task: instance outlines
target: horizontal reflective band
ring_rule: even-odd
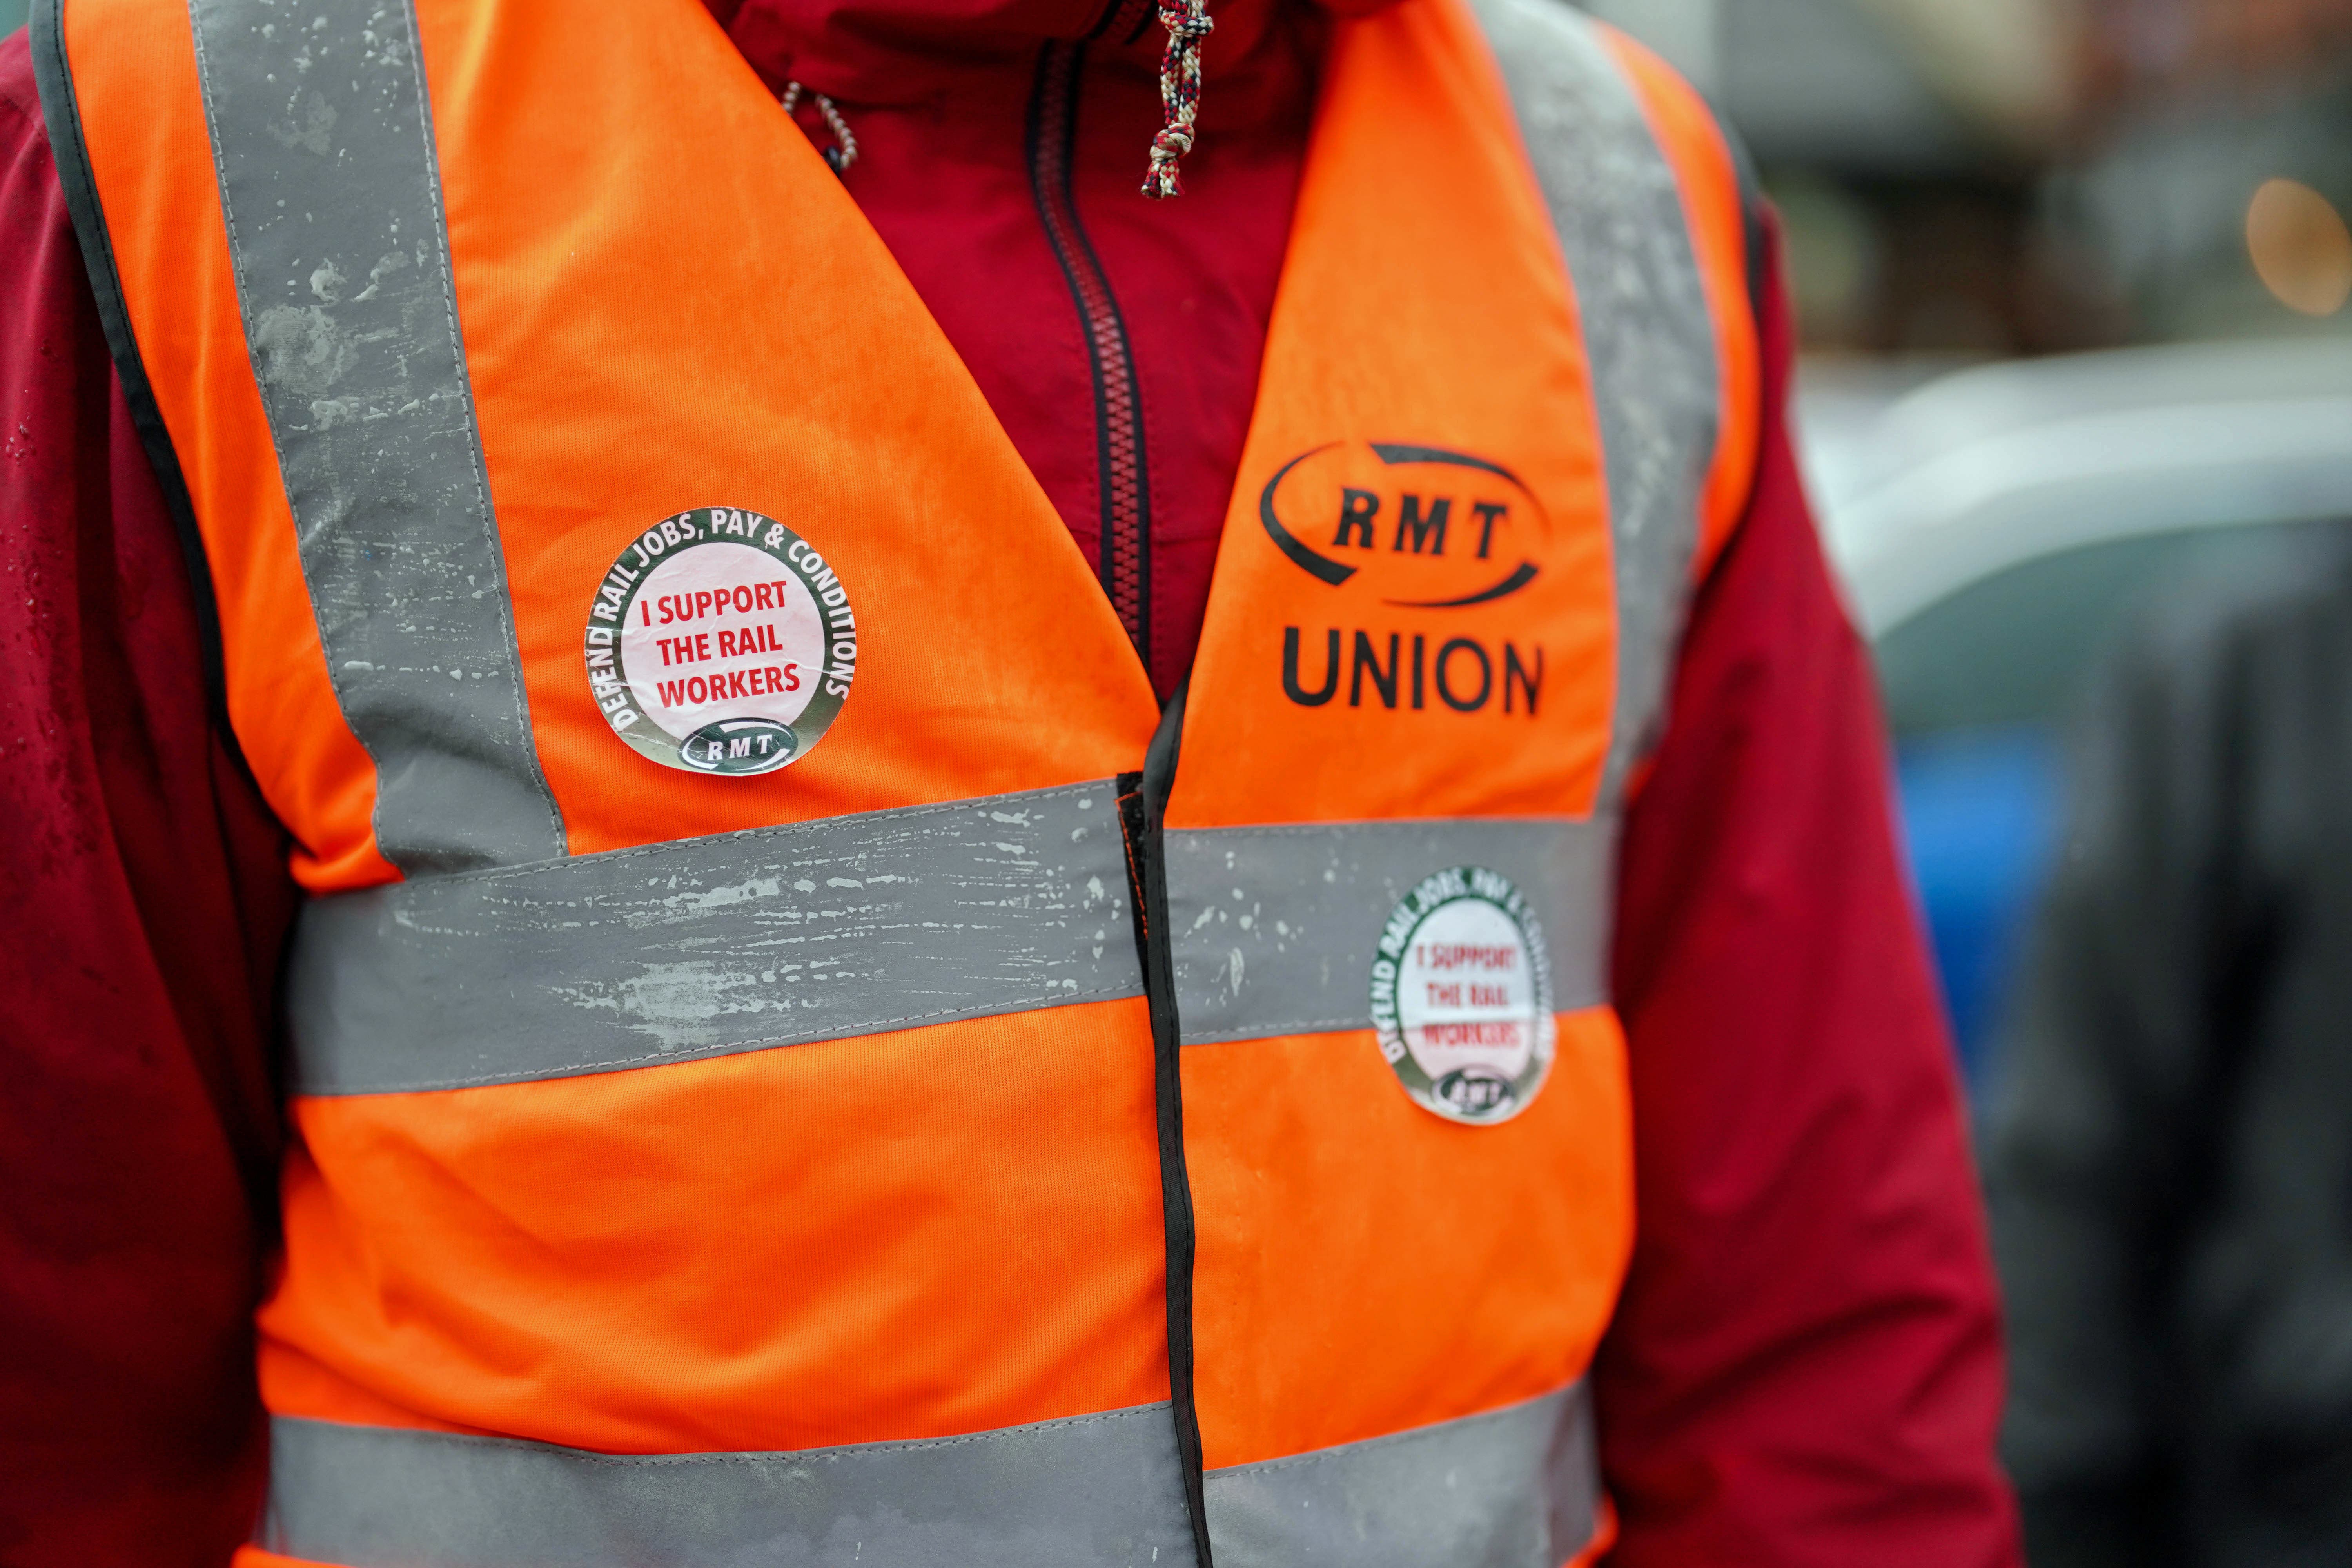
[[[1104,782],[815,821],[385,887],[314,900],[304,912],[289,963],[289,1003],[299,1093],[330,1095],[444,1089],[610,1071],[1142,993],[1115,787]]]
[[[1272,1461],[1208,1472],[1205,1491],[1216,1568],[1556,1568],[1588,1545],[1597,1526],[1600,1482],[1589,1386],[1580,1382],[1552,1395],[1464,1419]]]
[[[1189,1563],[1192,1549],[1169,1406],[1163,1404],[960,1436],[793,1452],[612,1456],[516,1440],[351,1426],[278,1416],[273,1423],[271,1487],[259,1544],[284,1556],[356,1568],[1103,1568]]]
[[[1557,1011],[1570,1011],[1603,1002],[1616,821],[1475,819],[1370,822],[1168,831],[1169,898],[1181,1026],[1185,1044],[1370,1027],[1371,968],[1384,925],[1402,897],[1431,873],[1465,865],[1496,870],[1515,882],[1537,911],[1549,951]]]

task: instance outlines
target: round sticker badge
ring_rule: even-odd
[[[599,586],[587,620],[584,647],[589,685],[613,731],[638,752],[665,766],[706,774],[752,775],[774,771],[807,754],[836,717],[852,685],[857,653],[856,624],[845,587],[816,551],[782,522],[743,508],[709,507],[680,512],[646,530],[622,552]]]
[[[1371,973],[1371,1017],[1382,1052],[1411,1098],[1428,1110],[1454,1121],[1481,1126],[1502,1122],[1527,1108],[1541,1087],[1554,1057],[1557,1033],[1549,965],[1538,922],[1522,892],[1507,877],[1480,867],[1458,867],[1433,873],[1412,889],[1392,910],[1379,942]]]

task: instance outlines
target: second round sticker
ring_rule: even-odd
[[[709,506],[674,514],[645,531],[622,552],[597,589],[587,620],[583,652],[592,695],[618,738],[655,762],[689,773],[738,776],[770,773],[803,757],[820,741],[849,694],[856,666],[856,627],[847,589],[819,553],[783,523],[748,509]]]

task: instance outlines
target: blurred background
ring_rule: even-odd
[[[1828,542],[1876,653],[1897,741],[1902,816],[1971,1089],[1983,1095],[2031,910],[2061,837],[2063,735],[2097,653],[2150,592],[2189,573],[2225,577],[2352,513],[2352,0],[1590,0],[1589,8],[1642,38],[1703,86],[1739,131],[1783,219],[1802,339],[1801,430]]]

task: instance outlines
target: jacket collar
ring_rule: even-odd
[[[1001,69],[1030,69],[1043,44],[1087,40],[1090,60],[1115,70],[1156,78],[1165,37],[1150,0],[703,0],[772,89],[793,79],[849,103],[913,103],[991,81]],[[1342,16],[1381,10],[1396,0],[1211,0],[1215,28],[1202,51],[1206,95],[1213,99],[1219,74],[1248,60],[1281,8],[1305,6]]]

